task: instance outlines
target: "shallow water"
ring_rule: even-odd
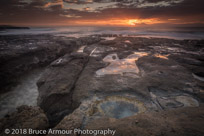
[[[124,102],[122,101],[118,102],[114,101],[108,101],[108,102],[101,104],[101,109],[103,109],[105,115],[111,117],[117,118],[118,119],[123,118],[134,115],[134,114],[138,112],[138,108],[133,104]]]
[[[78,50],[77,52],[79,53],[83,53],[86,46],[81,46]]]
[[[98,76],[102,76],[108,74],[118,74],[123,75],[125,73],[133,73],[137,74],[139,73],[139,69],[136,64],[136,61],[140,58],[144,56],[147,56],[148,54],[144,52],[135,52],[135,53],[128,56],[127,58],[123,59],[119,59],[117,55],[118,54],[111,54],[107,56],[102,60],[105,62],[111,63],[106,67],[101,69],[100,68],[97,72],[96,70],[96,75]]]
[[[198,107],[199,106],[199,102],[195,99],[189,96],[177,96],[176,99],[176,101],[183,103],[185,107]]]
[[[152,98],[152,99],[157,106],[163,109],[179,108],[182,107],[198,107],[199,105],[199,101],[196,99],[197,98],[190,95],[186,94],[182,92],[174,92],[170,93],[164,90],[152,88],[150,90],[150,94]]]
[[[113,96],[106,99],[105,99],[98,103],[98,111],[104,115],[108,117],[120,119],[123,118],[138,114],[139,113],[146,111],[146,109],[143,104],[139,101],[135,99],[130,99],[126,97],[121,97]]]
[[[125,43],[127,43],[131,44],[132,42],[128,40],[125,40]]]
[[[158,58],[164,59],[168,60],[169,53],[168,55],[157,54],[153,55]]]
[[[115,40],[117,38],[115,37],[100,37],[108,41],[111,40]]]
[[[0,118],[11,112],[15,111],[18,106],[25,105],[35,106],[37,105],[38,89],[36,84],[41,75],[43,71],[43,69],[39,69],[28,73],[28,74],[20,79],[20,83],[10,91],[7,93],[1,95],[0,98]]]

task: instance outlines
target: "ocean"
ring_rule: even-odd
[[[58,36],[74,37],[78,38],[81,37],[90,36],[88,35],[114,34],[122,36],[127,36],[144,37],[151,38],[149,37],[165,38],[181,40],[188,39],[195,39],[199,40],[200,39],[204,39],[204,28],[188,28],[184,27],[170,28],[153,28],[147,27],[143,28],[137,27],[84,27],[80,27],[74,26],[76,27],[32,27],[29,29],[11,29],[0,31],[0,35],[27,35],[46,34],[50,34]]]

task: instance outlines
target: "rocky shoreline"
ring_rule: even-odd
[[[87,37],[78,38],[68,37],[62,37],[50,35],[36,35],[0,36],[0,75],[0,92],[3,94],[9,91],[11,87],[18,84],[18,78],[28,71],[41,67],[46,67],[37,83],[39,95],[37,101],[37,107],[22,106],[16,112],[6,116],[0,120],[0,134],[5,136],[4,129],[21,128],[46,129],[51,128],[57,130],[69,130],[77,128],[84,129],[106,129],[110,128],[116,131],[116,136],[129,135],[190,135],[196,135],[200,136],[204,134],[204,108],[203,104],[204,96],[204,68],[204,40],[178,40],[158,38],[145,38],[129,36],[122,36],[105,34],[103,35],[94,35]]]

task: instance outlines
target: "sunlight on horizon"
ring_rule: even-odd
[[[124,26],[133,26],[148,25],[155,24],[164,23],[164,21],[162,21],[156,18],[152,18],[148,19],[118,19],[102,20],[88,20],[78,21],[72,22],[78,25],[109,25]]]

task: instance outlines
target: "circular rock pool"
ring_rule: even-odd
[[[110,96],[112,97],[108,97],[105,99],[97,102],[97,111],[103,115],[108,117],[115,118],[119,119],[134,115],[135,115],[142,112],[146,111],[146,109],[143,103],[135,99],[131,98],[124,97],[118,96]]]

